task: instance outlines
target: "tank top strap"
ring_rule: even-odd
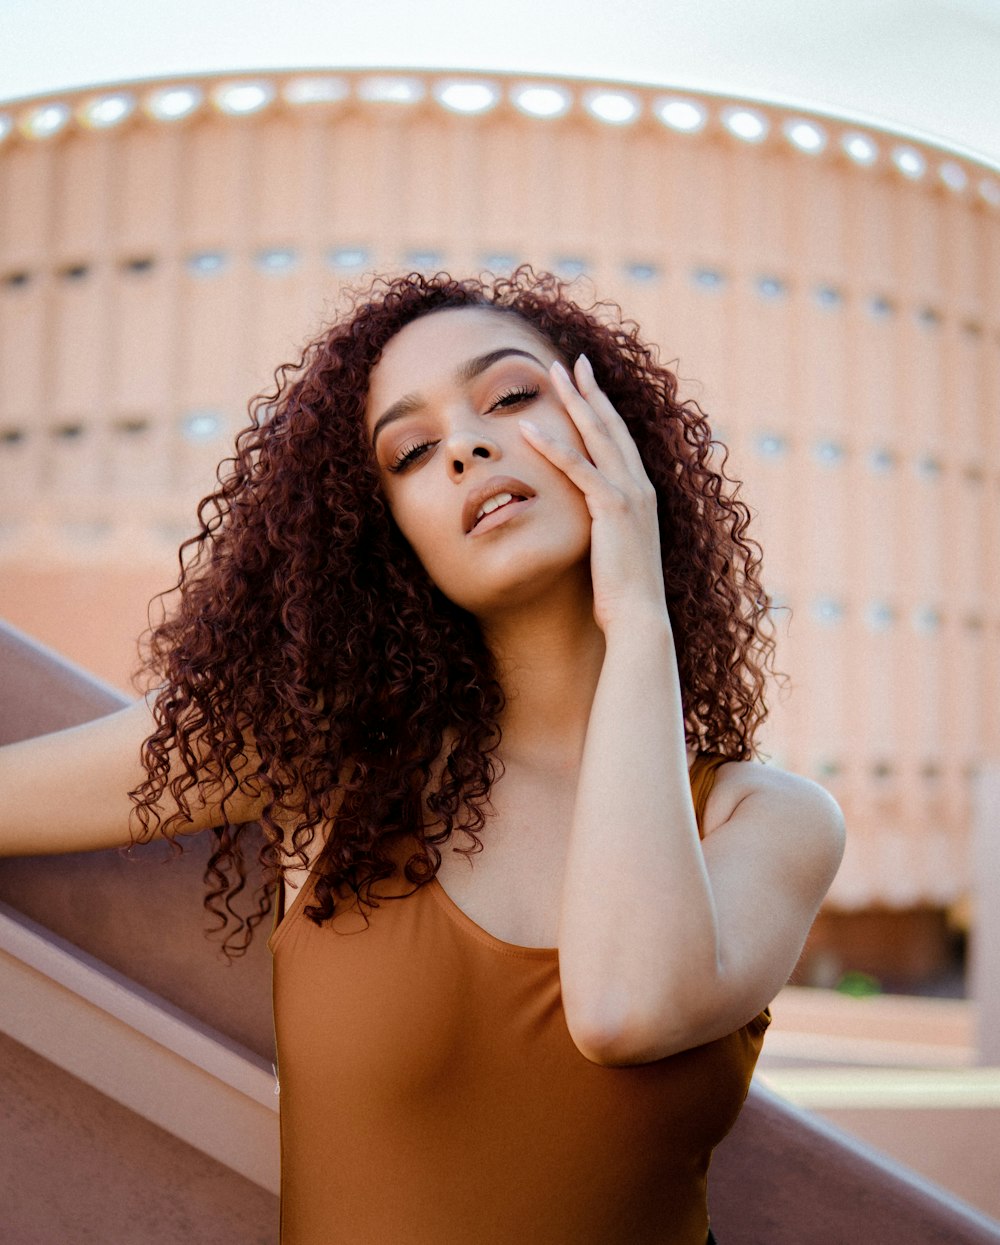
[[[698,753],[691,767],[690,774],[692,796],[700,839],[704,837],[704,814],[709,794],[714,784],[719,767],[730,759],[722,755]]]

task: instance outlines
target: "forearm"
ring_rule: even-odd
[[[700,997],[719,973],[718,927],[709,880],[700,844],[690,788],[679,677],[669,621],[654,617],[607,636],[607,650],[588,725],[566,866],[560,923],[560,971],[564,1004],[570,1029],[580,1045],[613,1046],[624,1035],[667,1031],[672,1016],[682,1025],[684,1008]]]
[[[0,856],[51,854],[105,849],[129,844],[136,825],[130,793],[147,777],[141,758],[142,745],[155,726],[148,706],[141,700],[121,710],[77,727],[0,748]],[[189,814],[175,832],[188,834],[220,823],[220,799],[193,787],[188,798]],[[249,793],[235,792],[228,805],[231,820],[254,820],[258,809]],[[167,791],[158,806],[160,821],[154,828],[154,833],[179,807]]]

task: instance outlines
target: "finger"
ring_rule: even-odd
[[[599,417],[625,459],[632,473],[640,480],[648,477],[636,444],[624,420],[596,381],[592,366],[586,355],[580,354],[574,367],[574,375],[581,394]]]
[[[522,433],[531,446],[566,475],[590,502],[599,507],[602,501],[621,496],[621,491],[614,486],[598,468],[576,449],[556,439],[529,420],[520,418],[519,423]]]
[[[576,387],[563,365],[557,362],[552,365],[550,372],[556,390],[580,435],[591,459],[599,468],[613,478],[620,478],[628,469],[621,452],[604,421]]]

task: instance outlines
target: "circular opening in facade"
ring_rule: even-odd
[[[269,248],[258,252],[255,258],[255,265],[258,270],[273,274],[279,274],[292,271],[298,266],[299,258],[297,251],[292,248]]]
[[[410,251],[404,257],[404,262],[406,266],[425,272],[437,271],[442,267],[444,260],[442,253],[432,249]]]
[[[498,252],[485,254],[481,260],[482,267],[486,272],[497,275],[510,274],[518,265],[518,257],[511,252]]]
[[[122,417],[113,424],[114,431],[126,437],[138,437],[147,433],[150,429],[150,421],[140,416]]]
[[[856,131],[843,135],[842,147],[846,155],[857,164],[864,166],[871,166],[876,162],[879,153],[877,144],[867,135]]]
[[[584,105],[589,113],[598,119],[609,124],[621,125],[631,123],[640,115],[641,107],[638,99],[633,93],[617,91],[591,90],[584,97]]]
[[[638,262],[627,264],[625,268],[626,275],[632,280],[639,282],[650,282],[656,280],[659,274],[656,265],[649,263]]]
[[[729,132],[740,140],[748,142],[761,142],[767,135],[770,126],[763,114],[751,109],[735,107],[725,109],[722,115],[722,121]]]
[[[576,257],[557,257],[554,262],[553,267],[556,274],[564,280],[572,281],[586,273],[588,269],[588,264],[584,259]]]
[[[135,97],[129,93],[123,92],[92,99],[83,104],[78,114],[81,123],[90,128],[110,128],[122,122],[132,114],[136,105]]]
[[[870,629],[878,632],[885,631],[891,628],[895,620],[895,613],[891,605],[884,601],[871,601],[866,608],[864,616],[867,624]]]
[[[840,464],[845,456],[845,449],[840,442],[829,439],[824,439],[817,442],[814,447],[814,453],[817,460],[825,466],[834,466]]]
[[[869,314],[873,319],[880,320],[884,320],[890,318],[893,314],[895,310],[894,304],[888,297],[881,295],[874,295],[866,301],[866,308]]]
[[[906,177],[912,180],[921,178],[926,170],[926,161],[923,155],[915,148],[908,146],[898,146],[893,149],[891,157],[893,165]]]
[[[788,448],[787,439],[778,433],[766,432],[759,435],[756,439],[755,446],[758,453],[761,457],[772,459],[784,457]]]
[[[710,267],[701,267],[693,270],[692,277],[694,284],[705,290],[719,290],[725,285],[725,275],[721,270]]]
[[[925,604],[917,607],[912,613],[912,622],[915,630],[921,633],[930,633],[937,630],[941,626],[942,618],[940,612],[933,606]]]
[[[219,110],[229,115],[247,115],[260,111],[273,101],[276,92],[272,83],[263,81],[225,83],[212,93],[212,101]]]
[[[837,288],[830,285],[819,285],[814,292],[814,296],[817,303],[822,307],[828,309],[832,309],[840,306],[843,302],[843,293]]]
[[[824,625],[835,625],[842,620],[844,613],[844,608],[841,602],[835,598],[826,596],[816,599],[813,603],[812,612],[817,621]]]
[[[871,450],[867,458],[867,462],[870,469],[877,474],[885,474],[891,471],[896,465],[896,458],[892,451],[884,447],[877,447]]]
[[[192,86],[170,86],[152,92],[145,100],[144,108],[155,120],[165,121],[179,120],[190,115],[199,108],[203,100],[203,94],[199,88]]]
[[[968,176],[963,166],[954,161],[944,161],[938,171],[941,182],[949,189],[957,193],[964,191],[968,184]]]
[[[786,285],[780,278],[770,275],[765,275],[758,278],[755,283],[756,292],[762,298],[772,301],[782,298],[786,292]]]
[[[369,262],[369,253],[362,247],[340,247],[331,251],[328,256],[329,263],[334,267],[352,269],[359,268]]]
[[[571,107],[572,99],[570,93],[562,87],[551,85],[522,85],[511,89],[511,100],[519,110],[530,116],[549,119],[565,115]]]
[[[827,144],[827,135],[825,129],[815,122],[798,119],[787,121],[784,127],[784,132],[789,141],[798,149],[809,154],[818,154],[823,151]]]
[[[475,81],[463,81],[455,80],[442,82],[435,85],[433,93],[436,100],[444,107],[455,112],[468,115],[477,115],[489,111],[499,103],[501,93],[498,87],[491,83]]]
[[[914,465],[918,476],[923,479],[932,480],[939,478],[943,470],[942,462],[938,457],[932,454],[924,454],[917,458]]]
[[[26,113],[21,122],[21,130],[28,137],[34,139],[43,139],[54,136],[65,127],[71,115],[69,107],[60,101],[39,106]]]
[[[1000,182],[990,178],[985,178],[980,181],[978,189],[981,198],[992,206],[996,207],[1000,207]]]
[[[218,412],[207,410],[189,412],[182,420],[182,432],[186,440],[197,442],[203,442],[214,438],[220,431],[222,427],[222,417]]]
[[[349,84],[342,78],[327,75],[295,78],[285,84],[281,93],[285,102],[294,106],[305,106],[315,104],[330,104],[338,102],[348,97],[350,92]]]
[[[188,270],[199,276],[211,276],[222,272],[228,265],[228,258],[223,252],[213,251],[195,253],[187,259]]]
[[[655,114],[666,126],[679,132],[692,133],[702,130],[707,122],[707,110],[700,104],[690,100],[674,98],[665,98],[657,101],[654,107]]]
[[[357,87],[358,97],[367,102],[401,104],[415,104],[423,99],[425,91],[423,82],[416,78],[387,75],[378,75],[362,79]]]

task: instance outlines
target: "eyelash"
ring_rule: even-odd
[[[508,407],[521,404],[538,396],[540,390],[538,386],[519,386],[506,391],[497,398],[490,410],[494,410],[498,407]]]
[[[539,386],[519,386],[503,392],[488,410],[492,412],[499,408],[509,408],[518,406],[537,397],[540,392]],[[393,474],[401,472],[412,463],[418,460],[429,447],[430,441],[418,442],[402,451],[388,469]]]
[[[393,463],[388,466],[388,471],[392,473],[397,473],[402,471],[411,463],[421,456],[425,450],[429,447],[430,442],[419,442],[402,452]]]

